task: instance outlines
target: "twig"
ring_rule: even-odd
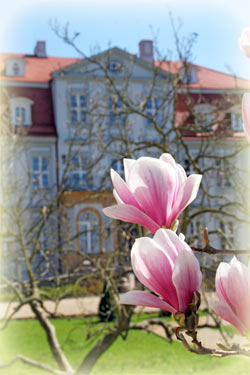
[[[19,354],[10,361],[9,362],[4,364],[0,363],[0,368],[4,368],[9,367],[19,360],[34,367],[39,368],[54,374],[59,375],[67,375],[76,373],[74,372],[67,372],[55,369],[45,364],[35,361],[20,354]]]

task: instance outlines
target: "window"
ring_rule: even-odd
[[[230,180],[232,177],[232,168],[229,163],[225,158],[221,158],[223,159],[216,159],[215,163],[216,167],[216,183],[217,187],[222,188],[229,188],[231,187],[231,183]]]
[[[109,96],[108,99],[109,117],[108,117],[110,126],[111,125],[118,124],[122,124],[122,126],[125,122],[125,118],[123,114],[122,116],[122,110],[123,104],[120,98],[111,96]]]
[[[85,95],[79,94],[71,94],[69,98],[70,116],[70,123],[74,125],[81,123],[86,123],[87,121],[87,99]]]
[[[221,222],[220,223],[220,228],[222,233],[221,242],[221,248],[224,249],[229,249],[233,248],[235,240],[234,235],[234,223],[230,221],[228,222],[223,222],[225,221]]]
[[[94,212],[94,210],[86,209],[80,215],[78,221],[78,230],[80,234],[79,237],[80,247],[80,251],[85,254],[94,254],[100,252],[100,230],[101,220],[98,213]]]
[[[49,186],[49,161],[48,157],[42,156],[33,156],[32,159],[32,187],[35,188],[48,188]]]
[[[10,100],[11,119],[12,125],[18,125],[31,126],[32,124],[31,111],[31,107],[33,103],[33,101],[27,98],[21,97],[15,97]]]
[[[25,76],[25,60],[21,58],[13,57],[6,59],[6,76],[14,76],[12,77],[19,76]]]
[[[197,69],[196,69],[192,67],[182,68],[180,75],[181,77],[181,83],[186,84],[197,83]]]
[[[151,98],[147,100],[146,107],[146,114],[149,118],[146,119],[147,126],[148,125],[152,125],[152,121],[153,120],[149,119],[154,117],[158,124],[161,124],[162,122],[162,112],[160,111],[162,104],[162,102],[160,98]]]
[[[213,110],[214,110],[212,106],[204,104],[200,104],[202,105],[198,105],[194,108],[195,116],[195,123],[197,126],[198,130],[204,131],[211,131],[214,124],[214,115]]]
[[[194,247],[198,247],[198,248],[203,246],[203,239],[204,225],[202,220],[195,220],[194,218],[194,220],[190,222],[190,226],[189,230],[192,242],[192,244]]]
[[[122,65],[119,61],[115,60],[111,61],[110,61],[108,65],[108,68],[110,72],[115,73],[120,71],[122,67]]]
[[[71,189],[76,190],[87,190],[92,188],[92,184],[90,180],[89,179],[88,172],[86,169],[89,163],[89,158],[85,155],[80,155],[76,156],[71,159],[69,176],[68,177],[68,181]]]
[[[241,110],[240,106],[236,105],[237,106],[233,106],[230,111],[231,123],[232,130],[235,132],[242,132],[243,130],[243,123],[241,114]]]

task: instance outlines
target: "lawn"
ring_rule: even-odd
[[[168,375],[172,374],[219,375],[225,374],[230,375],[246,375],[250,373],[249,360],[240,357],[222,358],[220,359],[207,356],[200,356],[187,352],[179,342],[168,343],[162,339],[150,334],[139,331],[131,331],[128,336],[127,340],[118,339],[112,347],[106,352],[93,369],[92,374],[98,375],[104,374],[108,375],[131,374],[163,374]],[[19,353],[39,361],[43,361],[51,365],[55,365],[54,361],[50,353],[43,330],[40,327],[37,321],[33,320],[24,320],[22,321],[12,321],[7,329],[1,332],[0,349],[1,356],[0,360],[4,362],[9,360],[18,353]],[[54,320],[60,342],[73,367],[77,367],[81,362],[84,355],[94,343],[95,339],[86,340],[86,335],[88,331],[99,330],[103,329],[103,324],[96,324],[96,318],[89,319],[87,325],[86,320],[75,318],[73,319],[60,319]],[[0,375],[46,375],[46,372],[32,368],[24,364],[16,363],[12,367],[0,370]]]

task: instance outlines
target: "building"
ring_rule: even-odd
[[[45,41],[37,41],[33,55],[1,54],[2,121],[7,125],[11,139],[6,146],[6,133],[1,137],[5,139],[2,175],[5,179],[2,190],[9,192],[9,178],[16,189],[11,207],[24,207],[18,221],[23,224],[22,231],[30,238],[27,248],[35,252],[34,266],[42,277],[51,276],[60,269],[60,273],[70,272],[86,261],[85,255],[95,256],[101,253],[108,253],[118,246],[116,233],[110,219],[103,215],[102,209],[113,202],[109,177],[110,166],[123,175],[122,157],[138,157],[146,154],[158,157],[162,152],[171,152],[189,173],[206,170],[204,177],[204,190],[209,190],[209,195],[200,195],[189,212],[192,222],[184,220],[185,231],[197,246],[204,226],[208,224],[218,247],[234,245],[245,249],[247,244],[243,223],[240,229],[239,244],[235,240],[237,217],[244,222],[246,215],[243,209],[237,209],[229,219],[221,220],[222,207],[232,209],[237,199],[229,171],[231,163],[240,171],[243,159],[246,166],[248,159],[248,151],[235,152],[245,144],[240,113],[241,96],[250,86],[249,81],[196,65],[173,61],[155,62],[153,54],[153,45],[151,41],[140,41],[138,57],[115,47],[90,58],[82,59],[47,57]],[[10,257],[9,250],[17,240],[4,244],[5,258],[11,257],[9,263],[15,264],[13,273],[24,279],[28,276],[21,247],[14,245],[15,253],[21,255]],[[55,258],[53,264],[50,249],[59,249],[61,255],[60,262]],[[6,225],[1,229],[9,239],[9,230]],[[29,237],[32,223],[36,234]],[[223,234],[221,243],[218,236],[218,228]],[[202,204],[203,216],[197,214]],[[2,208],[6,205],[3,191]],[[47,258],[53,267],[45,265]],[[13,155],[15,160],[13,166],[10,161]],[[55,212],[50,213],[51,204]],[[245,205],[241,198],[239,205]],[[10,229],[14,225],[8,221]]]

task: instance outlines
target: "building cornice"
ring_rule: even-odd
[[[42,88],[46,89],[50,87],[50,84],[48,83],[30,82],[11,81],[7,80],[0,80],[0,87],[17,87],[34,88]]]

